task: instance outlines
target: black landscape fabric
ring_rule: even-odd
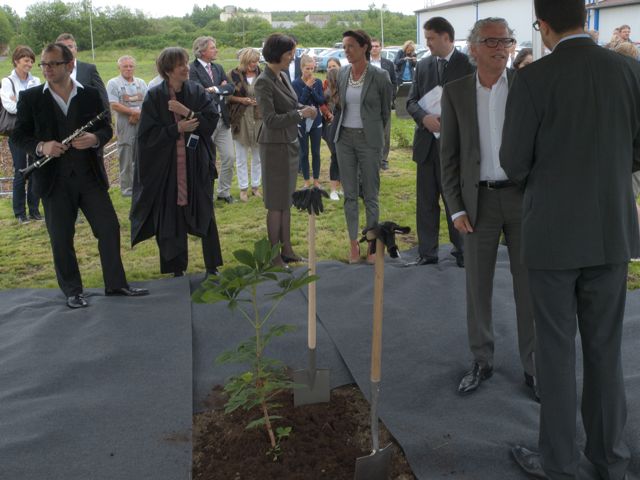
[[[78,311],[68,310],[58,290],[13,290],[0,293],[0,480],[189,479],[191,464],[191,413],[198,411],[211,388],[242,367],[214,365],[215,356],[253,335],[250,325],[237,313],[233,316],[225,305],[190,304],[189,291],[197,288],[202,276],[195,276],[147,282],[151,296],[133,299],[104,297],[97,292],[89,298],[90,308]],[[495,373],[476,393],[462,398],[456,393],[457,383],[472,361],[467,345],[464,270],[457,267],[446,245],[437,265],[403,268],[402,263],[414,255],[405,251],[403,260],[386,259],[380,416],[404,450],[418,479],[501,480],[526,479],[509,456],[510,446],[519,443],[536,447],[539,409],[524,384],[517,348],[515,313],[506,249],[500,248],[494,284]],[[323,262],[318,265],[317,304],[318,326],[318,368],[330,368],[332,387],[356,381],[368,398],[374,268],[365,264],[352,266],[337,262]],[[630,480],[640,479],[640,306],[640,291],[628,293],[623,346],[623,357],[629,409],[626,439],[632,453]],[[306,328],[307,304],[304,290],[285,297],[272,322],[297,325],[297,332],[274,339],[268,354],[295,369],[307,368]],[[585,461],[580,480],[598,479]],[[581,446],[585,439],[579,427]]]
[[[60,290],[17,290],[0,292],[0,480],[171,480],[188,479],[191,471],[192,370],[189,284],[186,278],[149,282],[150,296],[136,298],[106,297],[97,289],[88,299],[90,308],[74,310],[67,308]]]

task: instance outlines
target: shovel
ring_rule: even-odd
[[[373,326],[371,364],[371,419],[372,453],[367,456],[356,458],[355,480],[388,480],[390,475],[392,451],[389,444],[380,450],[379,443],[379,434],[377,410],[380,389],[381,371],[382,327],[384,271],[384,258],[385,246],[380,238],[376,238],[375,276],[374,287]]]
[[[316,282],[308,283],[308,346],[309,364],[308,369],[293,371],[293,380],[297,385],[294,390],[294,406],[318,403],[328,403],[330,399],[330,385],[328,369],[316,369]],[[315,223],[316,215],[312,211],[309,215],[308,242],[309,247],[308,256],[309,275],[316,275]]]

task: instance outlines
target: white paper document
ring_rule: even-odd
[[[418,105],[425,111],[429,114],[434,115],[441,116],[441,102],[443,87],[438,85],[428,92],[418,101]],[[435,138],[440,138],[440,133],[434,133]]]

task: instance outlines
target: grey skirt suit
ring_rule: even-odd
[[[286,74],[276,73],[267,66],[255,82],[255,91],[257,102],[263,117],[258,137],[259,149],[261,161],[264,205],[269,210],[284,210],[289,209],[292,203],[292,194],[295,190],[299,159],[299,144],[297,132],[297,127],[300,120],[297,110],[299,105],[297,96]]]

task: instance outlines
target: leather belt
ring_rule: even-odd
[[[516,186],[516,184],[510,180],[502,180],[498,181],[480,181],[479,186],[488,188],[490,190],[500,189],[510,187]]]

